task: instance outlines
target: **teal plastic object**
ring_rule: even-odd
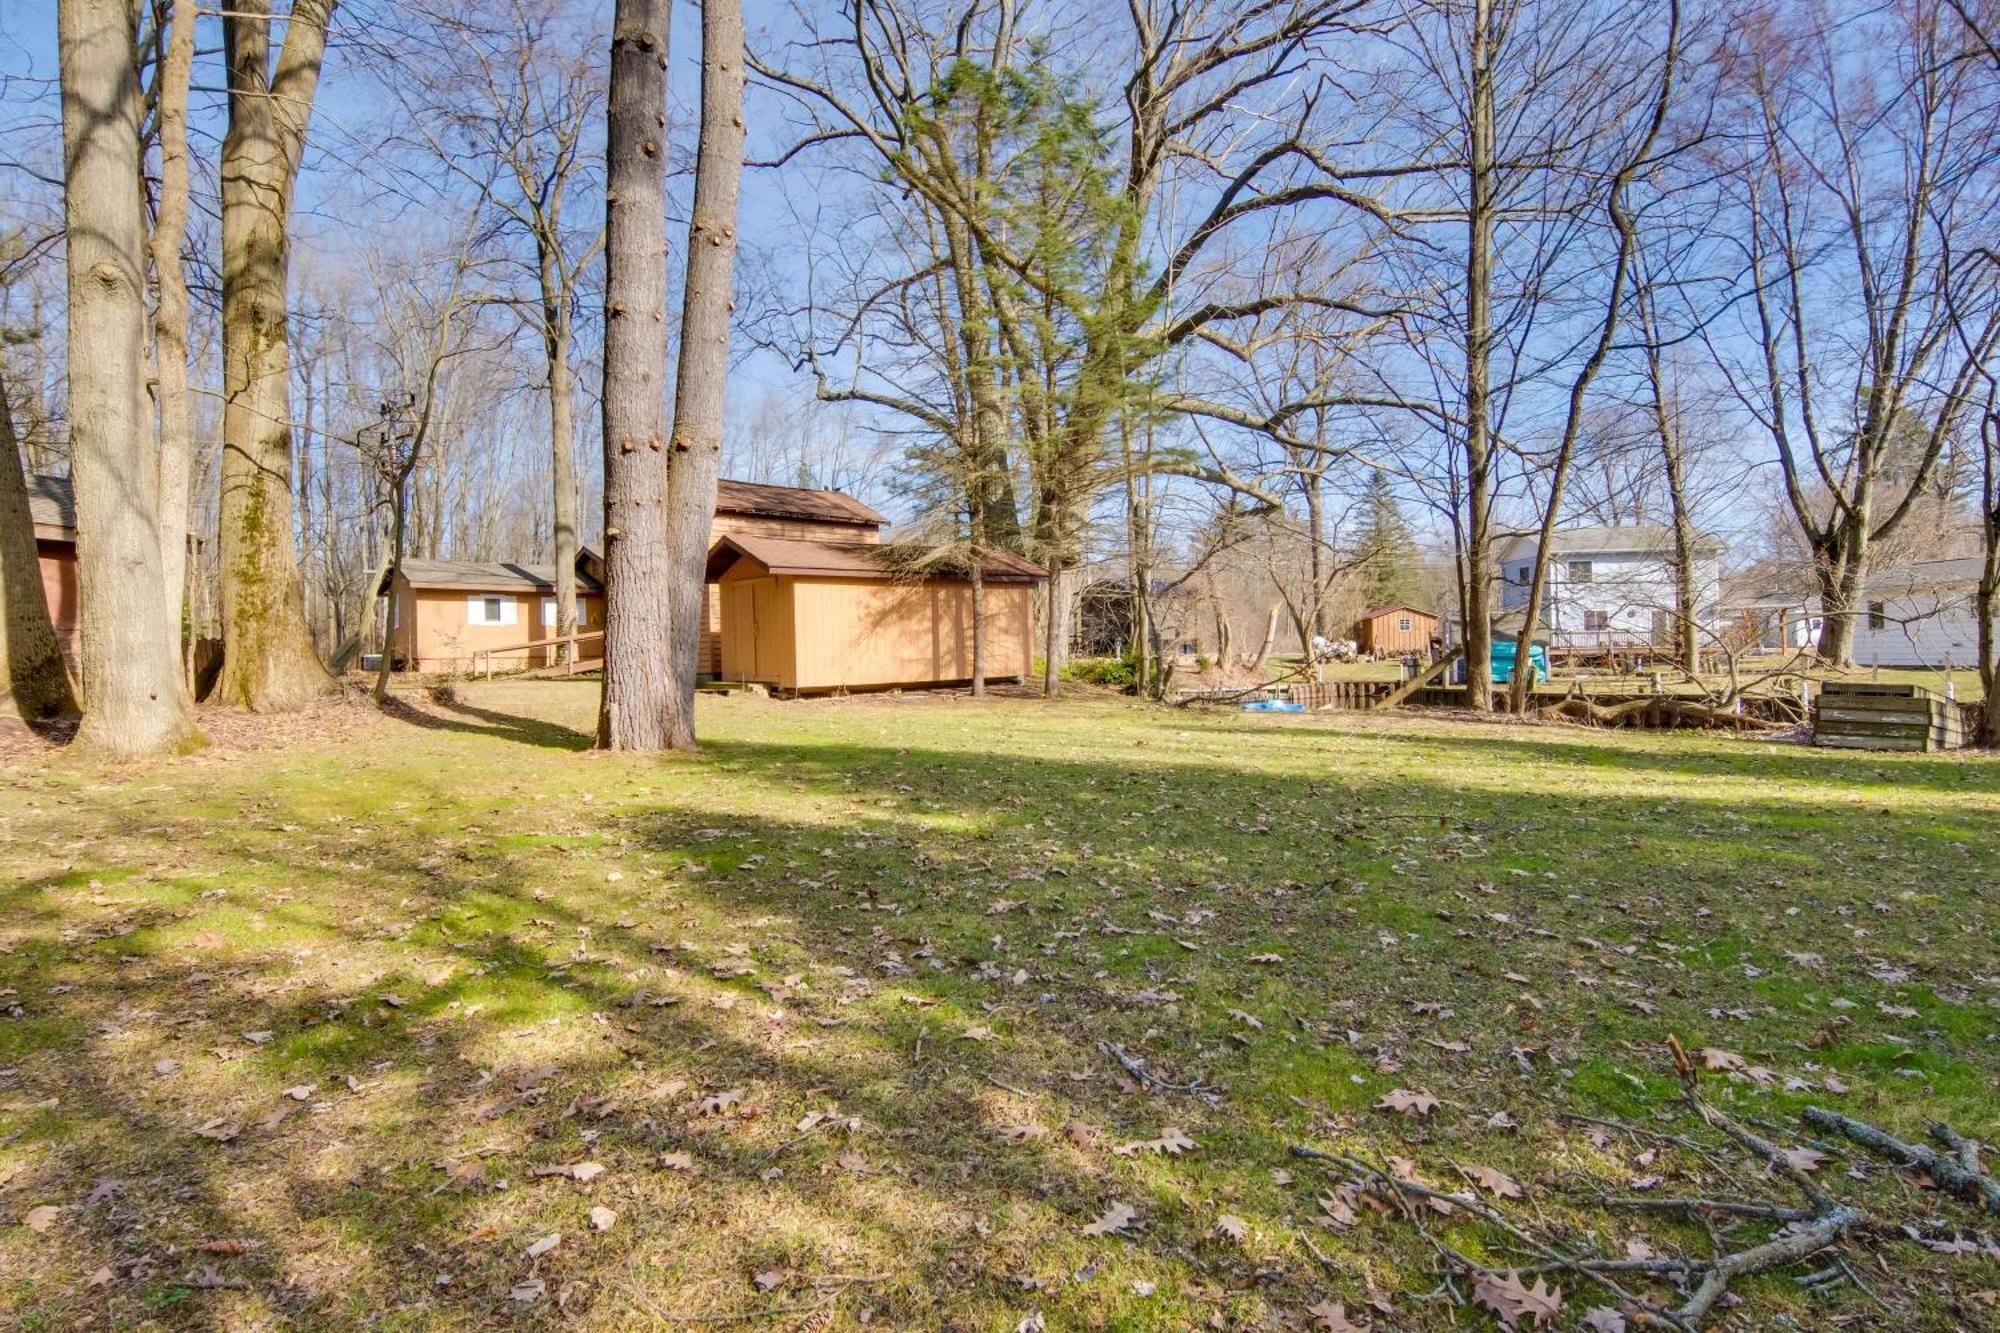
[[[1243,711],[1264,712],[1301,713],[1305,711],[1304,705],[1295,701],[1271,699],[1245,702],[1241,706]]]
[[[1517,640],[1510,638],[1496,638],[1491,647],[1491,676],[1496,684],[1511,684],[1516,663]],[[1550,674],[1545,646],[1538,643],[1530,646],[1531,682],[1546,680]]]

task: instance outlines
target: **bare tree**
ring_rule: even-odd
[[[606,198],[606,278],[602,408],[605,487],[606,627],[598,744],[612,750],[659,750],[669,745],[674,717],[670,660],[673,648],[672,557],[667,523],[669,472],[664,413],[666,268],[666,79],[670,9],[665,0],[617,0],[613,21],[607,109]]]
[[[703,0],[700,124],[693,206],[689,227],[667,505],[669,599],[672,627],[666,744],[674,749],[696,746],[694,711],[702,634],[707,555],[716,502],[728,377],[738,197],[743,149],[744,31],[740,0]]]
[[[153,0],[153,26],[159,46],[152,100],[156,109],[160,162],[160,181],[149,245],[155,288],[152,336],[159,453],[159,489],[162,589],[179,644],[187,591],[193,450],[191,406],[188,379],[189,296],[182,254],[187,235],[190,185],[188,101],[195,46],[194,0]]]
[[[224,439],[220,531],[221,587],[226,662],[215,689],[220,700],[259,711],[295,710],[332,687],[306,626],[294,533],[288,289],[291,205],[335,0],[296,0],[285,21],[284,39],[273,66],[270,0],[234,0],[224,14],[230,116],[221,156]]]
[[[158,458],[147,420],[144,365],[145,278],[140,149],[141,94],[136,75],[134,9],[124,0],[62,0],[58,10],[69,284],[68,339],[70,438],[77,507],[83,687],[88,708],[76,743],[114,755],[140,755],[182,746],[197,738],[176,652],[176,629],[159,584],[160,539]]]
[[[602,104],[603,75],[596,61],[570,47],[570,33],[558,0],[512,0],[471,12],[460,6],[413,5],[398,21],[408,31],[399,39],[422,53],[392,85],[406,114],[401,134],[422,143],[428,158],[491,201],[502,225],[532,246],[531,276],[535,297],[523,305],[524,320],[541,344],[546,377],[557,637],[572,635],[576,626],[575,566],[579,543],[574,414],[576,313],[583,277],[604,238],[601,228],[580,233],[568,217],[573,195],[598,165],[586,139]],[[568,661],[574,645],[563,644],[559,660]]]
[[[1743,149],[1719,177],[1728,188],[1714,212],[1719,231],[1741,266],[1753,358],[1739,363],[1729,339],[1715,339],[1718,363],[1728,372],[1735,392],[1774,447],[1787,499],[1811,557],[1824,617],[1818,654],[1833,665],[1851,665],[1854,621],[1863,608],[1871,553],[1909,520],[1976,397],[1977,355],[1952,338],[1940,253],[2000,203],[1992,173],[1972,168],[1985,147],[1970,62],[1938,59],[1941,45],[1957,45],[1959,24],[1938,0],[1909,0],[1839,24],[1817,7],[1767,5],[1741,26],[1729,104]]]

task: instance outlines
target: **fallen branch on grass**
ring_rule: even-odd
[[[1153,1091],[1185,1095],[1204,1096],[1216,1090],[1197,1079],[1186,1084],[1174,1084],[1149,1071],[1142,1061],[1131,1055],[1121,1045],[1101,1040],[1097,1045],[1099,1050],[1117,1061],[1135,1081]]]
[[[1574,694],[1541,711],[1547,714],[1602,726],[1617,726],[1636,716],[1651,711],[1661,720],[1678,724],[1690,722],[1705,726],[1762,731],[1779,730],[1795,724],[1776,722],[1694,701],[1666,696],[1651,696],[1614,705],[1599,705],[1580,695]]]
[[[1968,1142],[1948,1126],[1933,1124],[1930,1132],[1957,1155],[1945,1155],[1925,1146],[1904,1142],[1871,1125],[1818,1107],[1808,1107],[1803,1114],[1807,1122],[1825,1131],[1839,1134],[1902,1167],[1920,1167],[1940,1188],[1989,1213],[2000,1214],[2000,1182],[1966,1166]],[[1976,1149],[1969,1154],[1972,1162],[1977,1163]]]

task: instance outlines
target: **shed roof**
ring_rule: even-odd
[[[1437,613],[1406,603],[1401,604],[1386,604],[1366,611],[1358,618],[1364,621],[1371,620],[1396,612],[1407,612],[1434,620],[1438,619]]]
[[[880,526],[888,522],[883,515],[844,492],[728,479],[718,480],[716,512],[749,515],[793,518],[835,523]]]
[[[46,474],[31,474],[26,478],[31,521],[37,529],[59,529],[63,537],[74,540],[76,524],[74,490],[70,478]]]
[[[1978,582],[1983,570],[1983,557],[1972,557],[1912,562],[1906,565],[1875,571],[1868,576],[1867,585],[1868,592],[1895,595],[1957,587]]]
[[[553,592],[553,564],[525,565],[512,562],[453,561],[405,558],[401,565],[402,576],[412,588],[423,590],[461,590],[471,592]],[[577,591],[591,593],[600,591],[600,584],[585,569],[586,558],[594,559],[594,554],[586,550],[578,554]]]
[[[744,558],[774,575],[878,579],[885,580],[901,577],[965,577],[965,562],[925,558],[935,553],[880,543],[846,543],[787,539],[740,533],[719,537],[710,549],[706,578],[712,581]],[[1048,577],[1041,567],[1006,551],[985,552],[981,564],[982,579],[997,582],[1028,582]]]
[[[1674,550],[1674,529],[1658,525],[1616,525],[1612,526],[1587,526],[1559,529],[1552,534],[1551,555],[1558,556],[1631,554],[1664,555]],[[1503,545],[1501,559],[1512,559],[1518,554],[1531,553],[1539,539],[1539,532],[1518,534]],[[1695,544],[1697,555],[1715,555],[1723,552],[1724,544],[1711,534],[1697,532]]]

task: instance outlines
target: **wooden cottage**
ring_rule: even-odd
[[[787,692],[935,685],[968,681],[972,673],[971,583],[964,569],[942,566],[917,573],[897,569],[893,552],[879,544],[786,539],[739,533],[720,537],[711,549],[707,578],[717,591],[721,626],[720,674],[723,679],[759,682]],[[986,675],[989,680],[1022,679],[1032,671],[1032,591],[1047,572],[1018,556],[996,551],[984,556],[981,567],[986,628]]]
[[[539,668],[556,662],[551,647],[521,648],[526,644],[555,638],[557,621],[552,566],[406,558],[390,582],[392,663],[400,669],[424,672],[463,672],[476,668],[482,651],[492,650],[496,669]],[[586,549],[578,555],[576,580],[578,632],[584,634],[603,631],[603,601],[596,556]],[[602,658],[602,638],[580,640],[576,659],[586,663]]]
[[[1364,613],[1355,624],[1354,637],[1362,653],[1383,656],[1428,652],[1439,631],[1439,617],[1433,613],[1405,604],[1391,604],[1372,609]]]

